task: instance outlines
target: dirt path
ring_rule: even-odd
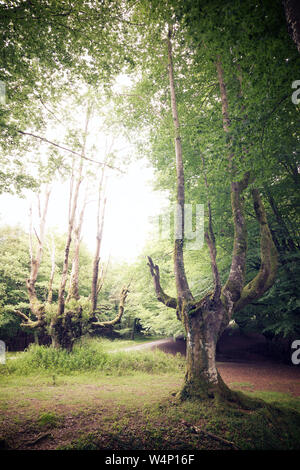
[[[217,362],[218,368],[225,382],[229,385],[233,384],[239,386],[245,390],[261,390],[288,393],[296,397],[300,395],[300,366],[292,366],[281,364],[277,362],[268,360],[258,355],[252,355],[256,360],[240,362],[236,361]],[[148,349],[160,349],[166,352],[174,354],[178,353],[185,354],[184,342],[176,342],[171,338],[167,338],[123,349],[127,351],[132,351]]]
[[[227,384],[239,385],[245,390],[261,390],[288,393],[296,397],[300,397],[300,368],[296,366],[291,366],[269,362],[243,363],[223,362],[217,364],[218,369],[222,377]]]
[[[122,351],[132,351],[148,349],[154,349],[158,348],[164,350],[164,346],[168,347],[167,346],[173,343],[173,339],[171,338],[164,338],[164,339],[143,343],[136,346],[132,346],[127,348],[122,349]]]

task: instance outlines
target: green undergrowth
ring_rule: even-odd
[[[108,353],[108,347],[112,348],[114,342],[107,342],[92,340],[76,345],[71,353],[64,350],[59,350],[44,346],[32,345],[21,355],[16,359],[8,360],[6,364],[0,367],[0,375],[11,374],[23,375],[36,374],[37,372],[48,371],[66,375],[83,371],[87,372],[92,371],[118,375],[127,374],[131,374],[136,372],[157,373],[165,373],[184,369],[184,360],[180,355],[172,356],[166,354],[158,350],[152,351],[147,350],[137,351],[124,351],[116,349]]]
[[[250,397],[262,400],[267,403],[284,408],[292,409],[300,413],[300,397],[294,397],[287,393],[278,392],[272,391],[248,391],[247,393]]]

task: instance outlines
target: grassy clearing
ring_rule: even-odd
[[[207,432],[232,442],[240,449],[300,449],[300,400],[286,394],[271,392],[245,391],[249,396],[263,399],[266,404],[255,410],[243,410],[235,406],[226,406],[209,402],[178,402],[174,396],[180,387],[184,378],[183,359],[157,351],[127,352],[118,351],[112,354],[106,351],[129,346],[123,342],[93,341],[78,345],[72,354],[66,355],[62,352],[44,348],[32,347],[17,359],[9,361],[2,369],[0,376],[0,436],[10,448],[19,449],[137,449],[158,450],[229,449],[230,445],[212,438]],[[235,382],[232,386],[236,389],[250,388],[251,383]]]

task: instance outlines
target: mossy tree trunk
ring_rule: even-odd
[[[29,251],[30,255],[30,275],[26,282],[27,291],[29,300],[31,314],[35,317],[34,321],[21,311],[17,310],[15,312],[23,321],[20,325],[45,333],[45,328],[46,324],[45,317],[45,305],[39,301],[35,288],[38,274],[43,254],[44,246],[45,230],[46,218],[48,209],[49,199],[51,190],[46,186],[44,206],[42,209],[41,206],[40,194],[38,196],[39,232],[34,229],[37,241],[37,248],[34,250],[32,234],[33,233],[32,212],[32,206],[30,210]]]

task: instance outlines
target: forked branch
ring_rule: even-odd
[[[150,271],[153,281],[157,299],[161,302],[168,307],[176,309],[177,307],[177,300],[174,298],[167,295],[163,290],[160,283],[160,276],[159,269],[158,265],[154,265],[153,261],[152,261],[151,257],[148,256],[148,261],[147,265],[149,266]]]
[[[120,296],[120,300],[119,305],[118,314],[113,320],[109,321],[99,322],[101,321],[93,322],[92,321],[92,325],[96,327],[108,327],[113,326],[120,322],[124,312],[124,308],[126,299],[129,292],[129,284],[127,287],[123,287]]]
[[[32,321],[29,317],[19,310],[15,310],[14,313],[22,319],[23,321],[21,324],[22,327],[28,327],[33,329],[43,325],[43,319],[39,319],[35,321]]]
[[[268,224],[264,207],[261,198],[257,189],[253,189],[252,194],[256,216],[257,219],[260,225],[260,241],[261,265],[258,273],[255,278],[244,287],[242,291],[239,299],[234,306],[234,311],[240,310],[248,304],[259,298],[273,285],[277,271],[278,255]]]

